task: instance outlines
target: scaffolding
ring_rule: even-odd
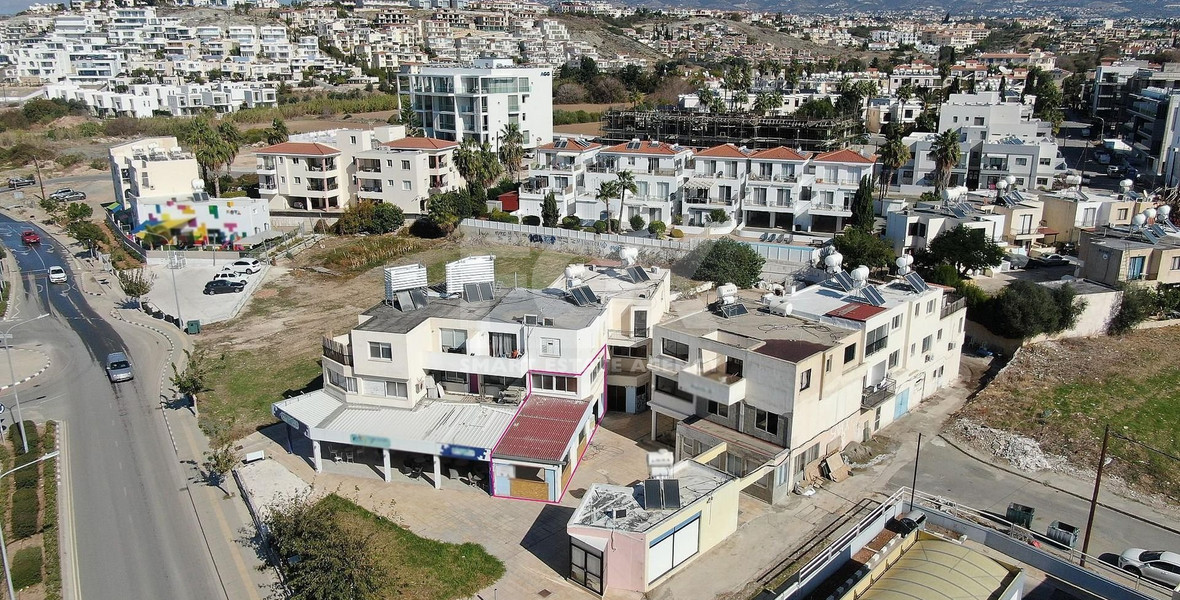
[[[709,147],[729,143],[756,150],[784,146],[809,151],[824,151],[842,148],[854,143],[864,124],[856,117],[829,119],[806,119],[777,116],[760,116],[748,113],[716,114],[677,110],[607,110],[602,116],[603,126],[602,140],[619,143],[634,139],[653,140],[693,147]]]

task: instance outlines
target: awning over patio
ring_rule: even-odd
[[[715,185],[715,181],[711,179],[693,178],[685,182],[684,188],[695,190],[706,190],[710,189]]]

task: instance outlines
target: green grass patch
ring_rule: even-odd
[[[313,257],[313,261],[320,263],[326,268],[346,274],[357,274],[420,251],[437,243],[422,239],[403,235],[390,234],[382,235],[359,236]]]
[[[22,549],[18,551],[12,561],[11,569],[13,586],[17,591],[42,582],[42,566],[43,560],[41,547],[37,546]]]
[[[271,404],[282,399],[285,394],[297,392],[314,382],[313,389],[321,386],[316,380],[322,375],[319,360],[321,347],[281,352],[259,350],[228,351],[210,359],[212,366],[209,379],[212,389],[199,395],[197,402],[202,429],[213,438],[238,439],[261,427],[276,422],[271,410]]]
[[[58,516],[56,465],[57,458],[44,461],[42,468],[44,507],[42,517],[43,529],[43,541],[45,553],[45,590],[46,600],[58,600],[62,599],[61,580],[61,568],[58,532]],[[56,448],[56,441],[58,426],[57,422],[49,421],[41,441],[45,448]]]
[[[424,538],[339,496],[329,495],[323,499],[336,518],[352,520],[363,525],[365,530],[378,533],[374,546],[380,554],[381,563],[387,565],[390,575],[388,589],[379,596],[409,600],[447,600],[471,597],[503,576],[505,568],[501,561],[488,553],[482,546],[472,543],[452,544]]]
[[[512,287],[542,288],[549,285],[562,274],[566,266],[572,263],[583,263],[589,261],[589,257],[535,248],[514,246],[496,246],[492,247],[453,248],[430,250],[408,257],[427,266],[429,282],[439,282],[445,280],[445,264],[466,256],[493,254],[496,258],[496,280],[501,286]]]

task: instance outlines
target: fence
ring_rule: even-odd
[[[470,219],[464,219],[460,226],[478,230],[510,232],[571,240],[580,240],[588,242],[613,244],[636,247],[642,249],[690,251],[699,244],[699,240],[678,240],[635,237],[613,234],[599,234],[585,231],[508,223]],[[544,244],[546,240],[537,240]]]
[[[123,233],[119,224],[114,218],[114,214],[108,211],[107,216],[107,221],[113,233],[115,233],[124,249],[136,256],[141,262],[147,262],[147,257],[146,250],[137,243],[131,235]]]

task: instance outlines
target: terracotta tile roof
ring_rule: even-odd
[[[696,153],[696,156],[726,158],[736,158],[743,159],[748,157],[748,154],[744,152],[732,143],[725,144],[705,149]]]
[[[562,147],[558,147],[556,142],[552,142],[538,147],[537,150],[555,150],[571,152],[582,152],[600,147],[601,144],[575,138],[566,140],[566,145]]]
[[[814,157],[813,161],[820,162],[852,163],[869,164],[874,164],[876,156],[866,157],[855,151],[846,148],[820,154]]]
[[[858,321],[866,321],[870,318],[886,310],[885,308],[856,302],[852,302],[826,313],[826,316],[836,317],[841,318]]]
[[[316,156],[340,154],[340,151],[330,146],[318,143],[298,142],[284,142],[257,150],[255,154],[291,155],[310,156]]]
[[[803,161],[807,159],[810,154],[803,154],[793,149],[783,146],[779,146],[774,148],[766,149],[756,152],[750,157],[756,159],[787,160]]]
[[[559,463],[564,457],[565,449],[569,446],[588,407],[588,403],[583,401],[544,396],[534,394],[527,399],[492,452],[494,458],[533,460],[549,463]]]
[[[685,147],[675,151],[671,145],[663,142],[655,141],[647,141],[639,142],[637,148],[634,142],[627,142],[606,148],[604,152],[634,154],[662,155],[673,156],[685,150]]]
[[[458,143],[453,141],[424,137],[408,137],[400,139],[382,143],[383,146],[396,149],[414,149],[433,150],[446,149],[458,147]]]

